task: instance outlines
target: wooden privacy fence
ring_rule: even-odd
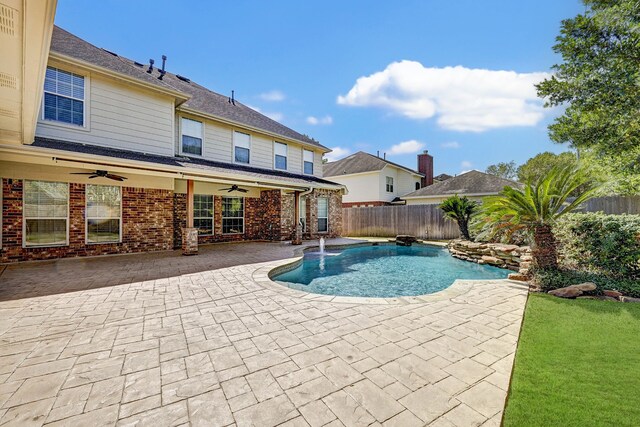
[[[437,205],[406,205],[402,206],[389,206],[354,208],[343,208],[343,236],[363,236],[382,237],[395,236],[399,234],[409,234],[422,239],[451,239],[459,237],[459,231],[456,223],[445,219],[443,213]]]
[[[410,234],[422,239],[451,239],[459,237],[459,232],[456,222],[445,220],[443,213],[437,205],[409,205],[399,206],[366,207],[358,208],[343,208],[343,236],[354,236],[391,237],[400,234]],[[625,213],[640,214],[640,196],[623,197],[619,196],[594,198],[584,204],[580,210],[591,212],[602,211],[608,214],[620,214]]]

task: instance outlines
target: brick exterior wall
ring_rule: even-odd
[[[171,249],[173,245],[173,192],[166,190],[122,187],[122,243],[85,244],[85,184],[71,183],[69,187],[69,244],[65,246],[30,248],[22,248],[23,234],[23,181],[3,179],[2,184],[3,195],[2,200],[3,209],[2,224],[2,255],[1,259],[2,263],[29,260],[42,260],[69,257],[89,256],[122,253],[145,252]]]
[[[2,179],[2,240],[1,263],[31,260],[39,260],[124,253],[143,252],[176,249],[181,247],[181,228],[186,226],[186,195],[168,190],[122,187],[122,243],[85,244],[85,184],[71,183],[69,187],[69,244],[65,246],[34,248],[22,248],[23,180]],[[199,244],[234,241],[255,240],[280,241],[294,239],[296,219],[294,196],[277,190],[264,190],[258,198],[245,197],[245,234],[222,234],[222,196],[214,196],[214,235],[198,237]],[[335,237],[341,235],[342,225],[341,194],[337,191],[315,190],[307,196],[307,218],[309,229],[304,238]],[[317,200],[319,196],[329,197],[329,232],[317,233]]]

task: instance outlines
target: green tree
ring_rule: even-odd
[[[499,229],[510,227],[516,230],[525,229],[532,235],[533,243],[532,253],[536,266],[540,268],[557,268],[557,243],[552,231],[552,225],[562,216],[576,209],[580,204],[593,197],[598,185],[585,170],[571,164],[563,166],[556,166],[535,182],[530,181],[525,184],[523,189],[506,187],[496,196],[486,197],[483,202],[483,212],[489,222]],[[569,197],[574,197],[573,201],[569,201]],[[576,195],[578,189],[582,190]]]
[[[500,177],[508,179],[515,179],[517,175],[517,166],[514,160],[509,162],[500,162],[496,164],[488,166],[485,171],[486,173],[494,175]]]
[[[577,165],[577,156],[572,152],[566,152],[558,154],[555,154],[551,152],[543,152],[529,159],[523,164],[517,168],[517,173],[518,181],[524,183],[528,181],[535,181],[548,174],[549,171],[555,167],[570,164]]]
[[[640,174],[640,83],[640,8],[637,0],[584,0],[586,11],[571,19],[564,20],[553,50],[561,55],[564,62],[553,67],[554,75],[537,85],[538,95],[546,99],[546,106],[566,106],[564,113],[549,126],[551,140],[561,143],[569,143],[578,149],[593,148],[598,155],[606,155],[618,159],[618,164],[629,174]]]
[[[452,220],[457,222],[462,237],[467,240],[471,240],[469,233],[469,223],[473,215],[479,211],[479,205],[477,202],[470,200],[465,196],[461,197],[455,195],[443,200],[439,206],[444,212],[445,218]]]

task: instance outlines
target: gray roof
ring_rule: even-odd
[[[52,149],[99,156],[109,157],[117,159],[130,160],[175,167],[200,169],[205,173],[213,174],[217,173],[238,173],[255,180],[276,178],[284,183],[288,183],[300,185],[319,184],[339,186],[340,184],[313,176],[259,168],[254,167],[187,157],[177,157],[155,155],[78,143],[45,138],[36,137],[32,146],[41,148]]]
[[[473,170],[471,171],[422,188],[418,190],[405,195],[402,197],[427,197],[440,196],[478,194],[496,194],[502,190],[505,186],[518,187],[522,185],[514,181],[502,178],[489,174]]]
[[[346,175],[360,173],[376,171],[382,170],[385,166],[390,165],[394,166],[415,174],[422,175],[418,172],[409,168],[362,151],[360,151],[342,159],[332,162],[327,163],[323,165],[323,174],[325,177]]]
[[[167,71],[162,80],[158,79],[160,73],[156,63],[152,72],[147,74],[148,64],[140,66],[131,60],[97,47],[56,26],[53,31],[51,46],[51,51],[59,53],[142,81],[162,88],[180,92],[190,98],[180,106],[271,133],[286,138],[317,146],[317,147],[330,151],[317,141],[305,135],[299,133],[244,105],[236,100],[234,104],[230,103],[228,97],[214,92],[194,82],[178,79],[176,75]]]

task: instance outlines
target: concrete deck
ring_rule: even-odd
[[[93,425],[324,426],[473,426],[499,426],[527,293],[526,286],[508,281],[460,281],[444,292],[425,297],[377,300],[332,298],[286,288],[268,280],[267,271],[292,261],[295,247],[281,243],[220,244],[203,248],[199,257],[183,257],[175,252],[25,264],[6,267],[0,278],[0,425]]]

